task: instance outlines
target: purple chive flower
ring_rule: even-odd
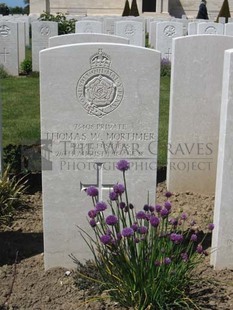
[[[168,191],[165,193],[165,195],[168,199],[169,198],[172,196],[172,193]]]
[[[176,233],[171,233],[170,238],[170,240],[174,242],[176,239]]]
[[[188,218],[187,213],[182,213],[180,218],[183,220],[186,220]]]
[[[118,194],[115,192],[113,191],[109,193],[109,197],[111,201],[114,201],[118,199]]]
[[[164,210],[163,208],[160,212],[162,218],[163,217],[164,218],[168,216],[169,212],[165,207]]]
[[[120,195],[124,193],[125,189],[124,185],[122,184],[115,184],[113,187],[113,191],[118,194],[120,194]]]
[[[196,252],[200,254],[202,254],[203,250],[203,249],[202,245],[199,244],[196,249]]]
[[[112,226],[116,224],[117,224],[118,220],[118,218],[114,215],[110,215],[106,217],[106,224]]]
[[[145,226],[140,226],[139,228],[138,226],[137,232],[140,234],[147,234],[148,230],[149,229]]]
[[[100,237],[100,241],[104,244],[107,245],[105,244],[110,244],[112,239],[110,235],[106,234],[107,235],[103,235]]]
[[[208,225],[208,228],[211,232],[213,230],[215,226],[213,225],[215,224],[211,223]]]
[[[188,260],[188,255],[185,251],[185,253],[181,253],[181,257],[184,262],[187,262]]]
[[[190,226],[193,226],[197,224],[197,222],[193,220],[192,220],[190,224]]]
[[[147,205],[144,205],[143,210],[145,211],[149,211],[149,205],[145,204]]]
[[[155,216],[151,216],[149,220],[151,225],[154,227],[157,227],[158,226],[160,222],[159,218]]]
[[[139,224],[135,223],[130,227],[135,231],[137,231],[138,227],[138,225]]]
[[[146,215],[144,211],[140,211],[136,213],[136,218],[139,219],[146,219]]]
[[[183,235],[179,234],[176,234],[176,237],[175,244],[178,244],[182,242],[183,240]]]
[[[190,224],[190,226],[194,226],[196,223],[195,219],[194,221],[193,219]]]
[[[168,257],[167,256],[164,260],[164,264],[167,265],[169,265],[171,263],[171,259]]]
[[[87,188],[86,191],[87,195],[93,197],[99,196],[98,195],[98,189],[96,187],[92,186],[91,186]]]
[[[141,241],[137,238],[134,238],[134,243],[136,243],[136,244],[140,242]]]
[[[96,221],[92,218],[89,222],[89,224],[92,226],[90,227],[95,227],[96,225]]]
[[[122,237],[121,233],[117,233],[117,239],[119,242],[122,238]]]
[[[156,205],[155,208],[156,212],[160,213],[162,209],[162,206],[160,205]]]
[[[164,207],[169,211],[170,211],[172,206],[170,202],[168,201],[167,200],[164,204]]]
[[[98,212],[94,209],[93,209],[88,212],[88,216],[93,219],[94,218],[96,217],[97,213]]]
[[[107,209],[107,206],[105,202],[97,202],[97,204],[95,206],[96,211],[98,212],[103,211]]]
[[[160,261],[156,260],[154,263],[154,265],[159,267],[161,265]]]
[[[129,203],[129,209],[134,209],[134,207],[132,203]]]
[[[121,233],[123,237],[129,237],[134,235],[134,230],[132,228],[128,227],[124,228],[123,227],[122,233]]]
[[[151,213],[154,212],[155,208],[156,207],[150,206],[149,205],[149,209]]]
[[[122,209],[123,209],[127,206],[126,205],[124,202],[120,202],[119,204],[119,208]]]
[[[182,242],[183,240],[183,235],[174,233],[173,232],[170,236],[170,240],[172,241],[176,244],[178,244]]]
[[[146,214],[146,220],[149,221],[151,216],[152,215]]]
[[[196,234],[192,234],[190,240],[194,242],[198,241],[197,240],[197,235]]]
[[[117,162],[116,167],[117,169],[123,172],[124,171],[128,170],[130,167],[130,163],[126,160],[121,160]]]
[[[171,218],[169,221],[171,225],[176,226],[178,225],[178,219],[174,218]]]

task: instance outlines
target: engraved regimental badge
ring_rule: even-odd
[[[76,94],[78,101],[87,112],[89,114],[101,118],[115,110],[120,104],[122,100],[124,91],[122,83],[118,74],[111,69],[111,58],[105,53],[100,48],[97,53],[93,55],[90,59],[90,69],[83,74],[80,78],[77,84]]]
[[[0,35],[4,37],[8,36],[10,33],[11,32],[9,27],[5,25],[1,25],[0,28]]]

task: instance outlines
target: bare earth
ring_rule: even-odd
[[[106,299],[101,302],[88,300],[90,294],[88,291],[80,290],[74,285],[73,270],[70,275],[66,275],[66,269],[62,268],[55,268],[45,272],[43,268],[43,243],[42,210],[41,193],[38,192],[33,195],[26,195],[27,204],[30,208],[22,210],[18,212],[11,227],[0,227],[0,309],[41,310],[45,310],[102,309],[124,309]],[[207,256],[204,263],[196,270],[196,274],[201,276],[200,282],[191,289],[191,296],[197,298],[200,309],[233,309],[233,271],[228,270],[216,271],[209,265],[209,256]],[[214,197],[186,192],[188,193],[175,193],[172,197],[173,209],[177,210],[181,209],[199,224],[199,228],[203,230],[207,227],[208,223],[212,222],[213,212]],[[164,202],[165,183],[160,183],[157,190],[157,202]],[[207,246],[210,245],[211,236],[207,241]]]

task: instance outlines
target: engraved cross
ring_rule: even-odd
[[[82,184],[84,183],[80,182],[80,189],[81,191],[86,189],[86,188],[90,186],[94,186],[97,188],[98,188],[99,195],[98,197],[98,201],[102,201],[103,197],[103,190],[108,190],[108,191],[113,188],[114,184],[104,184],[103,181],[103,163],[95,163],[97,168],[96,170],[97,172],[97,180],[95,184]]]
[[[6,51],[6,48],[2,49],[5,51],[3,52],[1,52],[0,55],[3,55],[4,57],[4,63],[6,63],[6,59],[7,55],[11,54],[10,53]]]
[[[171,50],[169,47],[168,50],[165,54],[167,59],[170,61],[171,59],[171,54],[172,56]]]

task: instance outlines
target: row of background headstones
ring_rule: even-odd
[[[208,22],[208,24],[204,23],[200,20],[195,22],[188,21],[187,19],[174,19],[170,21],[161,22],[151,18],[145,19],[141,17],[110,17],[103,18],[97,17],[86,17],[80,16],[81,21],[76,22],[76,27],[75,31],[78,33],[104,33],[113,34],[128,38],[130,44],[141,46],[145,46],[145,32],[149,32],[149,41],[150,47],[162,52],[162,57],[171,60],[171,44],[173,38],[189,34],[200,34],[205,33],[220,34],[224,34],[224,25],[215,23]],[[12,33],[18,42],[18,51],[14,43],[11,49],[11,43],[9,43],[10,46],[3,45],[7,43],[7,37],[4,35],[1,55],[2,63],[11,75],[18,75],[19,69],[19,64],[24,60],[25,54],[25,45],[29,45],[29,26],[31,21],[33,25],[33,19],[27,16],[7,16],[0,19],[5,21],[3,22],[12,20],[19,21],[18,32],[18,37]],[[39,22],[43,24],[32,27],[32,49],[33,71],[39,71],[38,56],[40,50],[48,47],[48,38],[57,35],[57,26],[51,22]],[[230,23],[225,25],[225,35],[232,35],[233,29],[233,24]],[[12,56],[14,60],[10,59],[10,52],[6,49],[17,50]],[[16,64],[17,54],[18,53],[18,66]],[[23,21],[25,29],[23,30],[23,25],[19,26]],[[10,42],[15,41],[11,38]]]
[[[154,48],[162,53],[162,57],[171,60],[172,39],[176,37],[180,37],[184,35],[184,28],[182,23],[173,21],[165,21],[163,22],[152,22],[151,24],[149,35],[149,43],[151,48]],[[126,38],[129,40],[129,44],[145,47],[145,22],[135,21],[127,19],[123,21],[116,21],[114,24],[114,33],[106,32],[111,34]],[[46,36],[40,34],[40,30],[41,24],[32,23],[32,39],[33,71],[39,71],[38,62],[38,55],[40,50],[48,47],[48,40],[46,43]],[[201,22],[199,23],[190,23],[190,25],[194,25],[197,29],[196,34],[224,34],[224,25],[221,23]],[[76,22],[76,33],[103,33],[103,24],[99,21],[85,20]],[[233,22],[225,25],[226,29],[228,29],[227,35],[233,35]],[[48,33],[47,39],[52,36],[56,36],[56,29],[54,25]],[[195,34],[193,30],[191,34]],[[229,28],[231,30],[230,34]]]
[[[226,98],[226,89],[222,93],[224,51],[233,47],[233,37],[210,35],[200,35],[173,39],[173,50],[169,124],[169,143],[167,173],[167,185],[169,190],[183,192],[188,191],[206,194],[215,192],[217,168],[221,177],[216,189],[216,197],[221,196],[216,202],[215,211],[215,224],[219,224],[225,216],[229,218],[229,213],[220,212],[219,209],[224,201],[221,182],[225,177],[221,171],[222,164],[217,165],[218,154],[227,153],[222,151],[225,145],[219,144],[219,138],[221,98]],[[69,251],[74,251],[73,237],[69,239],[69,236],[75,236],[74,225],[75,212],[82,215],[76,220],[81,224],[85,223],[84,215],[82,210],[76,211],[76,205],[83,206],[83,194],[69,188],[71,200],[68,204],[71,210],[64,210],[62,200],[59,208],[60,216],[54,219],[53,204],[57,211],[58,206],[55,198],[57,194],[53,181],[57,183],[59,189],[67,177],[66,183],[69,184],[67,171],[61,173],[58,158],[54,155],[52,160],[56,167],[53,180],[50,173],[43,171],[44,179],[45,211],[45,231],[46,241],[45,246],[46,268],[60,265],[68,267],[69,263],[68,257]],[[63,102],[70,102],[70,112],[77,121],[84,125],[95,123],[92,116],[86,116],[84,111],[76,106],[76,100],[71,89],[57,93],[58,85],[63,85],[63,81],[55,81],[55,90],[47,89],[48,83],[54,73],[48,65],[48,61],[54,59],[67,65],[67,58],[75,62],[74,67],[77,72],[86,72],[82,64],[86,62],[86,58],[76,62],[73,52],[82,55],[100,48],[104,50],[108,48],[109,44],[100,43],[80,46],[76,45],[68,47],[63,46],[58,50],[48,50],[41,53],[41,57],[48,57],[43,62],[42,70],[43,74],[42,81],[42,102],[44,117],[43,132],[66,132],[66,124],[63,120]],[[231,238],[231,222],[224,228],[222,222],[214,234],[213,244],[217,249],[212,257],[212,261],[216,268],[233,268],[231,250],[229,246]],[[120,109],[120,115],[128,115],[135,103],[135,98],[140,98],[142,106],[148,111],[153,108],[146,95],[152,87],[152,80],[145,77],[141,79],[142,69],[145,73],[145,67],[134,64],[133,68],[135,82],[139,79],[147,82],[150,88],[146,90],[140,85],[139,90],[140,94],[131,95],[133,102],[128,98],[124,113]],[[114,71],[122,70],[122,61],[115,54],[122,55],[122,45],[113,46],[114,54]],[[85,184],[95,184],[94,176],[79,171],[78,176],[73,170],[77,182],[81,184],[80,176]],[[128,48],[124,47],[124,55],[131,54],[134,60],[138,61],[138,49],[132,46]],[[50,117],[46,116],[51,110],[51,102],[56,103],[59,99],[61,112],[56,105],[58,116],[54,118],[54,112]],[[130,121],[126,121],[125,125],[129,131],[135,132],[139,130],[137,126],[131,131],[132,121],[136,116],[130,112]],[[82,259],[85,252],[81,240],[76,248],[78,257]],[[142,190],[138,191],[131,180],[132,192],[141,194],[136,198],[134,193],[135,201],[142,203],[141,198]],[[69,240],[70,248],[66,242],[66,246],[54,242],[59,232],[61,239]],[[75,75],[67,84],[76,86],[78,81],[84,78]],[[67,162],[62,157],[64,170],[72,170],[72,164]],[[129,72],[124,72],[119,76],[122,80],[132,78]],[[104,184],[112,184],[115,174],[114,172],[108,172],[111,176]],[[140,171],[139,185],[144,184],[145,180],[142,171]],[[151,125],[151,132],[157,137],[158,127]],[[91,162],[82,158],[82,164],[86,166]],[[145,56],[149,49],[141,49],[140,53]],[[104,157],[94,159],[105,162],[110,160]],[[101,119],[101,125],[108,124],[109,120]],[[156,186],[156,182],[151,175],[152,188]],[[156,88],[154,94],[156,99],[160,88]],[[231,184],[230,175],[224,183]],[[223,159],[223,164],[228,165],[229,159]],[[51,119],[56,119],[56,124],[50,125]],[[123,83],[127,87],[123,90],[128,94],[128,84]],[[146,160],[147,152],[139,161]],[[145,141],[141,141],[140,147],[145,147]],[[70,100],[63,97],[71,93]],[[144,128],[139,120],[140,131]],[[102,137],[102,141],[108,142],[106,137]],[[225,74],[225,84],[229,75]],[[62,122],[61,128],[55,127]],[[59,249],[54,257],[55,248]],[[145,177],[148,182],[148,170]],[[230,69],[225,64],[225,71]],[[157,162],[156,155],[152,159]],[[220,127],[225,128],[225,122]],[[229,150],[227,155],[232,156]],[[64,217],[67,223],[62,222]],[[114,119],[118,118],[113,113]],[[226,88],[230,93],[230,87]],[[111,116],[109,122],[113,122]],[[65,229],[61,231],[63,224]],[[220,133],[225,137],[224,132]],[[77,164],[76,169],[80,170]]]

